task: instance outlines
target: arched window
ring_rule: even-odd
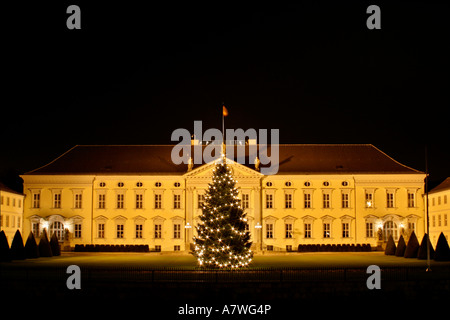
[[[396,242],[398,239],[398,232],[397,225],[395,222],[391,221],[388,221],[384,223],[383,232],[384,230],[384,239],[386,242],[391,234]]]
[[[55,233],[59,241],[63,241],[64,239],[64,225],[62,222],[56,221],[51,224],[49,229],[50,237]]]

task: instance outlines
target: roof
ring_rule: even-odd
[[[0,183],[0,191],[11,193],[19,195],[23,195],[23,193],[18,192],[8,187],[1,182]]]
[[[429,193],[433,193],[448,190],[450,190],[450,177],[447,177],[444,181],[432,189]]]
[[[99,175],[121,174],[134,175],[176,174],[181,175],[187,172],[187,164],[174,164],[171,159],[171,153],[174,145],[77,145],[46,165],[26,173],[25,175],[58,175],[62,174]],[[330,174],[353,173],[395,173],[399,174],[406,173],[413,174],[422,172],[406,166],[398,162],[370,144],[279,144],[279,169],[278,174],[315,174],[326,173]],[[245,166],[254,169],[255,151],[247,146],[235,146],[234,151],[242,150],[245,154]],[[262,163],[261,153],[265,148],[257,146],[258,155]],[[193,147],[188,146],[191,155],[195,153]],[[268,146],[267,151],[270,158],[272,147]],[[194,168],[202,165],[197,163]]]

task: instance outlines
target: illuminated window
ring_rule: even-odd
[[[273,224],[266,224],[266,238],[269,239],[273,239]]]
[[[271,194],[266,194],[266,208],[270,209],[273,208],[273,195]]]
[[[370,208],[374,207],[373,194],[373,193],[366,192],[365,197],[365,202],[366,208]]]
[[[330,225],[331,227],[330,223],[324,223],[323,226],[323,238],[330,238],[331,236],[331,230]]]
[[[174,239],[180,239],[181,237],[181,224],[176,224],[172,225],[174,226]]]
[[[117,231],[116,234],[117,238],[120,239],[124,238],[124,225],[122,224],[117,224],[116,231]]]
[[[312,236],[312,227],[311,223],[305,223],[304,226],[304,238],[311,238]]]

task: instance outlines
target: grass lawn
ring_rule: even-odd
[[[192,255],[182,254],[130,253],[64,253],[58,257],[32,259],[21,261],[15,261],[7,265],[11,265],[29,267],[35,267],[68,266],[73,264],[82,267],[130,267],[153,268],[171,267],[180,268],[192,268],[196,267],[196,260]],[[382,252],[373,252],[341,253],[305,253],[281,254],[255,255],[253,262],[251,267],[261,268],[300,267],[310,268],[321,267],[366,267],[373,264],[381,267],[408,266],[422,266],[426,267],[426,260],[400,258],[393,256],[387,256]],[[450,265],[450,263],[440,262],[436,262],[432,260],[430,265]]]

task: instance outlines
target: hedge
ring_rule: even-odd
[[[42,257],[51,257],[53,256],[49,241],[48,240],[47,233],[45,229],[44,229],[41,236],[38,247],[39,251],[39,255]]]
[[[427,259],[427,254],[428,248],[427,243],[429,244],[430,252],[430,259],[433,259],[434,257],[435,252],[431,243],[430,243],[428,235],[425,233],[419,248],[417,258],[423,260]]]
[[[406,244],[403,235],[401,235],[399,240],[397,246],[395,254],[395,256],[399,257],[403,257],[405,253],[406,248]]]
[[[86,245],[80,244],[76,244],[75,247],[75,252],[149,252],[149,246],[147,245],[101,245],[95,244],[97,245],[87,244]]]
[[[333,244],[334,245],[328,244],[298,244],[298,252],[369,252],[372,250],[370,244]]]
[[[414,231],[412,232],[405,250],[404,258],[417,258],[418,251],[420,246],[417,238]]]
[[[11,253],[11,258],[14,260],[23,260],[26,258],[25,249],[20,231],[18,229],[15,234],[12,242],[10,251]]]
[[[39,258],[39,250],[35,240],[34,235],[31,231],[30,233],[25,244],[25,254],[27,259]]]
[[[3,230],[0,233],[0,262],[7,262],[11,261],[11,257],[10,253],[9,244],[5,234]]]
[[[447,241],[443,233],[441,232],[437,242],[435,254],[434,259],[436,261],[450,261],[450,249]]]
[[[53,256],[60,256],[61,252],[59,242],[55,232],[53,234],[50,241],[50,245]]]
[[[396,246],[392,235],[390,235],[388,239],[387,244],[385,250],[385,255],[395,255],[396,251]]]

